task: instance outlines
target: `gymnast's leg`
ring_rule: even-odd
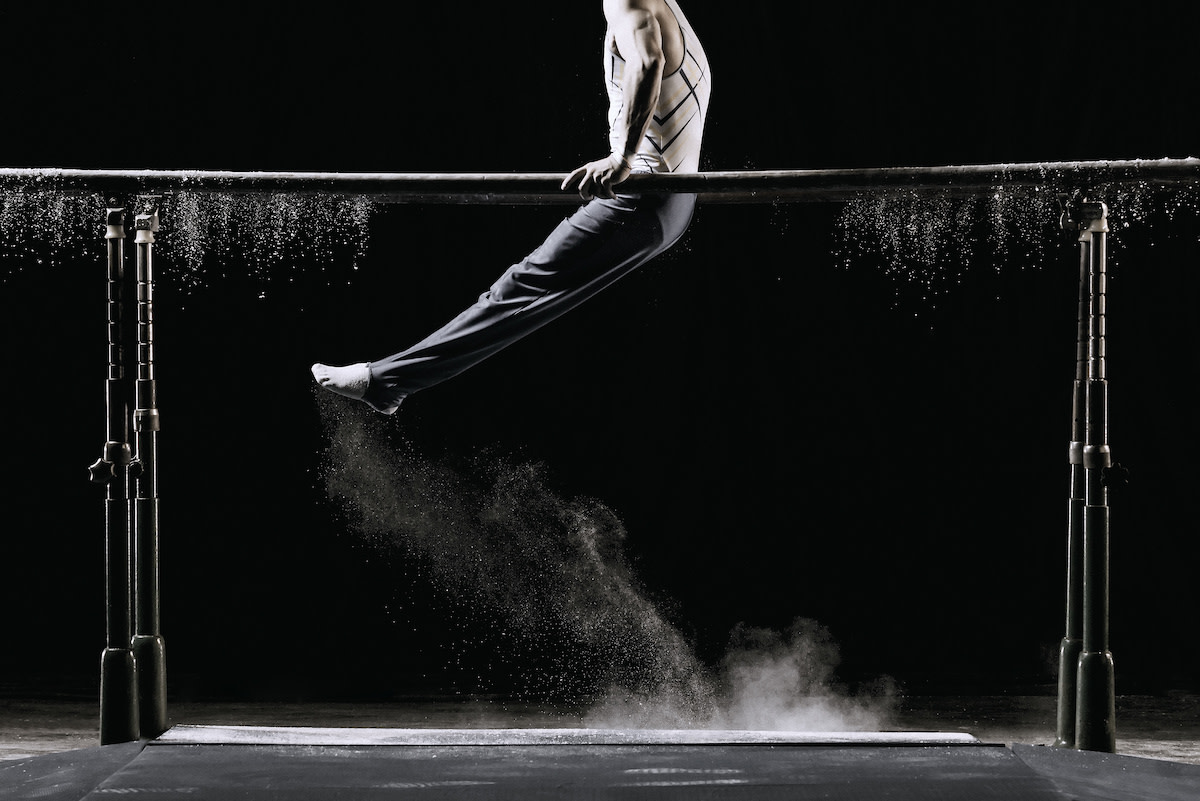
[[[594,199],[562,222],[538,249],[506,271],[478,301],[441,328],[408,349],[381,360],[342,367],[315,364],[312,371],[318,383],[336,393],[363,400],[380,412],[393,413],[408,395],[455,376],[573,308],[675,243],[683,235],[694,209],[695,195],[678,194],[649,196],[626,195],[610,200]]]

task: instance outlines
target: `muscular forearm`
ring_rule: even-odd
[[[626,100],[622,113],[614,125],[615,136],[612,144],[614,153],[629,161],[637,151],[649,125],[653,112],[657,105],[660,91],[664,60],[660,53],[645,57],[626,60],[623,82],[623,95]]]

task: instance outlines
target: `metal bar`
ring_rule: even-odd
[[[132,648],[138,667],[138,697],[142,737],[155,737],[167,730],[165,648],[160,628],[159,601],[159,555],[157,457],[157,439],[159,416],[157,406],[153,330],[153,254],[154,234],[158,229],[157,197],[147,198],[145,210],[135,217],[136,236],[138,353],[134,419],[136,453],[130,471],[136,482],[134,513],[136,633],[132,640]]]
[[[111,207],[106,210],[108,367],[106,386],[107,437],[100,459],[89,468],[91,481],[106,485],[105,517],[106,609],[106,646],[101,655],[100,708],[100,741],[102,745],[136,740],[139,734],[136,683],[136,664],[130,644],[131,628],[131,537],[128,489],[128,470],[131,460],[128,439],[128,413],[129,401],[124,366],[124,208]]]
[[[1194,185],[1200,183],[1200,157],[1178,159],[1053,162],[951,166],[758,171],[722,171],[681,174],[631,175],[620,187],[623,191],[696,193],[709,202],[835,201],[852,199],[865,193],[894,190],[976,194],[1004,186],[1034,186],[1086,188],[1113,183],[1135,183],[1155,185]],[[95,170],[52,168],[0,168],[0,188],[137,194],[188,191],[275,194],[327,193],[368,197],[382,203],[577,203],[578,195],[560,190],[563,173],[399,173],[255,172],[185,170]]]

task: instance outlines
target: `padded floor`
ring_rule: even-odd
[[[1049,799],[1194,800],[1200,796],[1200,766],[1040,747],[981,743],[966,735],[911,734],[797,735],[749,732],[562,730],[428,730],[178,726],[154,742],[75,751],[73,774],[65,754],[26,760],[0,769],[0,797],[16,799],[108,799],[122,795],[146,799],[406,799]],[[112,763],[108,772],[99,769],[107,758]]]

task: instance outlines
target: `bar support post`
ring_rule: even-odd
[[[128,475],[131,460],[128,427],[129,395],[124,373],[124,269],[125,209],[114,205],[106,210],[108,367],[106,386],[107,437],[100,459],[89,467],[91,481],[106,486],[105,516],[106,620],[106,645],[101,656],[100,707],[100,741],[102,745],[137,740],[139,735],[136,663],[130,643],[132,616],[131,595],[132,561]]]
[[[167,730],[165,647],[160,628],[159,555],[157,457],[157,434],[159,430],[153,337],[153,254],[154,234],[159,229],[158,197],[146,197],[142,212],[135,216],[137,283],[137,336],[138,362],[133,420],[136,440],[136,455],[129,471],[136,480],[136,496],[134,501],[135,587],[135,613],[136,631],[130,644],[138,666],[138,701],[142,737],[155,737]]]
[[[1079,236],[1080,268],[1077,314],[1076,368],[1072,400],[1072,435],[1069,449],[1070,481],[1067,550],[1066,631],[1060,647],[1056,747],[1075,748],[1075,735],[1078,662],[1082,647],[1083,585],[1083,520],[1086,501],[1086,474],[1083,463],[1083,451],[1086,432],[1086,396],[1089,307],[1090,303],[1089,278],[1091,267],[1091,236]],[[1070,222],[1065,214],[1062,227],[1068,227]]]
[[[1084,423],[1082,445],[1078,449],[1078,461],[1083,473],[1082,533],[1076,567],[1068,571],[1080,593],[1080,650],[1076,670],[1074,748],[1111,753],[1116,751],[1115,677],[1113,659],[1109,647],[1109,517],[1107,478],[1113,466],[1107,433],[1106,298],[1107,289],[1106,262],[1107,207],[1103,203],[1085,200],[1073,205],[1063,219],[1070,219],[1080,230],[1081,250],[1086,250],[1087,276],[1086,355],[1082,383]],[[1072,512],[1078,511],[1075,495],[1077,476],[1073,476]],[[1074,579],[1074,573],[1082,567],[1082,579]]]

